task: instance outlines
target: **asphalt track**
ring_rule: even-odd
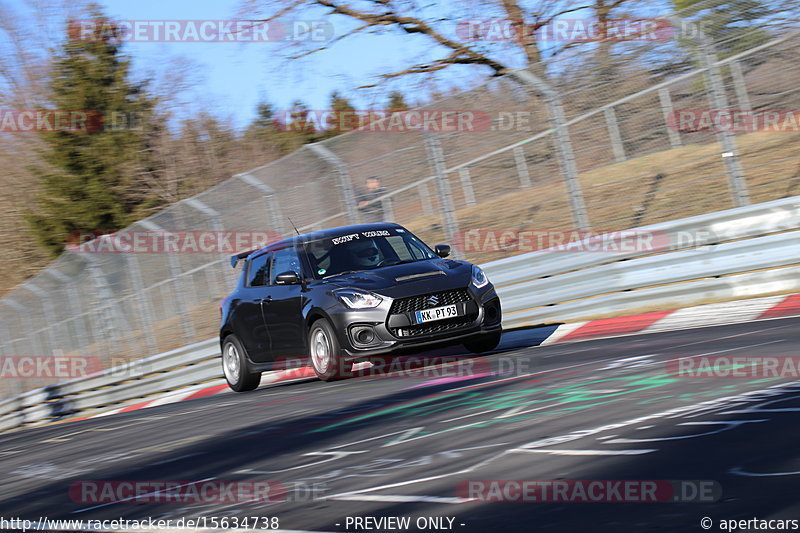
[[[259,389],[252,393],[205,398],[106,417],[22,430],[0,436],[3,478],[0,515],[5,518],[126,519],[253,516],[278,517],[280,529],[326,531],[440,531],[449,529],[415,527],[419,517],[449,517],[454,531],[702,531],[700,519],[710,517],[716,532],[722,519],[799,519],[800,439],[800,379],[790,376],[775,379],[676,377],[667,361],[682,356],[796,356],[800,342],[800,318],[788,318],[725,326],[540,346],[542,330],[507,332],[498,351],[470,367],[474,374],[457,377],[440,365],[428,367],[427,375],[364,376],[330,384],[312,380]],[[717,494],[703,502],[490,502],[467,498],[458,488],[470,480],[566,480],[701,480],[713,482]],[[192,503],[89,502],[69,497],[70,484],[88,480],[273,481],[294,489],[282,502]],[[409,528],[356,528],[348,517],[411,517]],[[318,498],[314,499],[305,491],[314,485]]]

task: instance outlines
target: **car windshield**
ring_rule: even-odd
[[[355,232],[309,242],[304,245],[315,278],[320,279],[357,271],[369,270],[397,264],[436,258],[436,254],[418,238],[405,229],[392,227],[383,229]]]

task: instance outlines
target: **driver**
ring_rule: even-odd
[[[373,239],[366,239],[352,242],[348,245],[348,250],[352,256],[355,263],[362,268],[373,268],[379,265],[383,259],[381,251],[375,243]]]

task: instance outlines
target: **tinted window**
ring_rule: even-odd
[[[275,251],[273,255],[273,263],[271,273],[271,283],[275,284],[275,277],[279,274],[289,271],[293,271],[301,275],[301,270],[299,258],[296,252],[293,248],[285,248],[280,250]]]
[[[262,286],[268,284],[269,274],[269,262],[268,260],[271,256],[271,254],[263,254],[249,261],[249,269],[248,274],[249,282],[249,286]]]
[[[387,237],[386,240],[400,260],[422,259],[430,257],[426,249],[427,247],[415,238],[405,238],[399,235]]]
[[[350,271],[368,270],[399,263],[427,259],[432,259],[437,257],[425,244],[407,230],[389,227],[384,229],[350,233],[306,243],[305,248],[314,275],[317,279]]]

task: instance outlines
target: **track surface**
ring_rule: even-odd
[[[426,377],[361,377],[334,383],[308,381],[260,389],[252,393],[212,397],[101,418],[25,430],[0,436],[4,482],[0,488],[0,516],[36,519],[40,517],[81,519],[277,516],[283,530],[364,531],[356,527],[345,528],[348,516],[411,516],[410,529],[369,529],[373,531],[414,531],[417,517],[451,517],[454,531],[701,531],[700,518],[711,517],[716,532],[722,519],[799,519],[800,439],[800,381],[796,378],[675,378],[666,362],[672,358],[705,355],[795,356],[800,339],[800,319],[790,318],[727,326],[541,346],[538,330],[507,332],[498,352],[474,363],[479,374],[459,380],[441,379],[435,366]],[[680,503],[524,503],[463,501],[457,491],[459,481],[502,480],[712,480],[722,488],[719,501]],[[67,490],[73,482],[88,480],[208,480],[316,484],[324,499],[266,504],[95,503],[72,501]]]

